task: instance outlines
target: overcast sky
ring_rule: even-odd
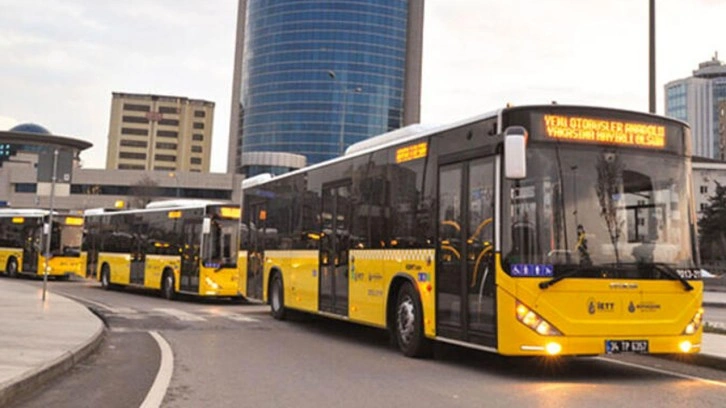
[[[182,96],[216,102],[213,136],[212,172],[226,172],[237,0],[0,0],[0,131],[25,122],[41,124],[56,134],[88,140],[95,146],[81,154],[85,167],[102,168],[105,164],[111,96],[112,92],[149,93]],[[552,102],[595,105],[648,111],[648,0],[425,0],[422,112],[422,123],[442,124],[502,107],[508,102],[517,105]],[[664,112],[663,86],[666,82],[690,76],[699,63],[711,59],[718,50],[726,61],[726,0],[657,0],[657,112]]]

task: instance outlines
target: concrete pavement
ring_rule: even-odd
[[[104,329],[103,322],[83,305],[49,291],[45,303],[41,299],[41,289],[23,282],[1,277],[0,282],[0,364],[0,407],[5,405],[17,396],[29,392],[50,379],[63,373],[97,349],[103,339]],[[701,354],[688,356],[687,362],[702,364],[722,369],[726,368],[726,334],[704,333]],[[704,295],[704,305],[714,307],[726,307],[726,292],[706,291]]]
[[[51,292],[47,293],[45,303],[41,300],[42,290],[23,282],[2,277],[0,281],[0,360],[0,406],[5,406],[17,396],[30,392],[50,379],[64,373],[95,350],[102,340],[104,332],[104,326],[101,320],[83,306],[76,302]]]

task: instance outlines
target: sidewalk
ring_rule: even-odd
[[[0,406],[4,406],[17,395],[28,392],[52,378],[63,373],[94,351],[103,340],[104,324],[85,307],[76,302],[49,292],[45,304],[41,300],[41,289],[22,282],[2,277],[0,281],[0,344]],[[688,356],[688,362],[724,369],[726,365],[726,335],[704,333],[701,353]],[[726,307],[726,292],[704,291],[704,307]]]
[[[42,290],[21,281],[17,281],[2,277],[0,281],[0,340],[0,406],[5,406],[17,396],[29,392],[50,379],[63,373],[94,351],[102,341],[104,330],[104,324],[84,306],[54,293],[47,292],[45,304],[41,299]]]

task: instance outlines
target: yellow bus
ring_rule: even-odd
[[[608,353],[695,353],[701,349],[702,291],[695,241],[696,222],[691,179],[690,131],[686,123],[653,115],[622,110],[577,106],[544,105],[505,108],[454,124],[437,128],[409,127],[351,145],[344,156],[280,176],[256,176],[243,182],[243,233],[239,264],[246,296],[269,302],[273,316],[282,320],[290,309],[388,329],[406,356],[426,356],[434,340],[514,356],[597,355]]]
[[[41,276],[45,274],[47,248],[45,244],[48,234],[45,226],[50,220],[49,211],[40,209],[1,209],[0,214],[0,268],[4,268],[5,274],[11,277],[15,277],[21,274],[32,276]],[[83,276],[85,261],[80,252],[83,233],[83,217],[74,215],[54,213],[50,233],[50,258],[48,275],[57,278],[66,279],[72,275]]]
[[[85,215],[86,233],[82,249],[87,253],[89,267],[105,289],[120,286],[130,286],[158,290],[166,298],[171,300],[178,294],[220,297],[239,297],[237,258],[240,210],[239,206],[194,200],[176,200],[149,204],[146,209],[117,211],[89,210]]]

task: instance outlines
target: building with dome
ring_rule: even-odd
[[[190,198],[237,202],[239,198],[239,188],[243,175],[174,171],[118,169],[82,169],[81,153],[93,145],[89,142],[79,139],[55,135],[45,127],[32,123],[24,123],[5,131],[0,131],[0,207],[29,208],[50,208],[50,197],[43,191],[44,183],[38,183],[38,170],[39,158],[57,149],[71,152],[72,159],[69,182],[57,184],[53,206],[59,210],[80,211],[90,208],[114,208],[121,202],[125,208],[138,208],[151,201],[173,198]]]

